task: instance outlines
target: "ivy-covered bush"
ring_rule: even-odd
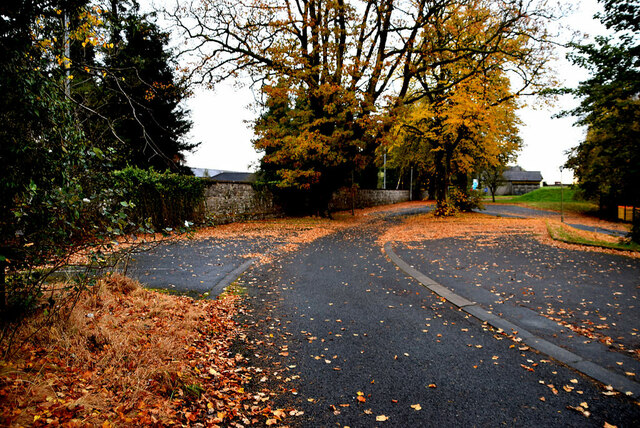
[[[449,197],[450,201],[459,211],[464,212],[470,212],[474,209],[482,209],[481,198],[481,192],[472,190],[465,192],[457,188],[452,188],[449,193]]]
[[[155,229],[171,228],[182,225],[186,222],[199,222],[203,216],[203,208],[205,183],[201,178],[167,172],[159,172],[152,169],[142,169],[134,167],[128,167],[113,173],[114,185],[123,191],[127,196],[127,201],[131,203],[130,217],[134,224],[149,220]]]
[[[481,198],[481,192],[472,190],[468,192],[461,191],[460,189],[453,187],[449,190],[449,197],[443,201],[438,201],[438,204],[433,214],[437,217],[453,216],[459,212],[470,212],[474,209],[482,209]]]

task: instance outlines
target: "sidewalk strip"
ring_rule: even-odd
[[[384,250],[388,257],[404,272],[418,281],[425,287],[448,301],[463,311],[496,328],[501,329],[509,335],[516,331],[518,336],[525,344],[586,375],[605,385],[609,385],[619,392],[636,397],[640,397],[640,384],[600,366],[550,342],[537,336],[525,329],[489,312],[476,303],[472,302],[457,294],[417,270],[401,259],[393,250],[393,244],[390,240],[384,244]]]

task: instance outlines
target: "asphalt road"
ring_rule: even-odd
[[[275,406],[292,406],[306,413],[292,421],[301,426],[549,426],[602,427],[605,422],[621,427],[640,425],[640,406],[623,395],[607,396],[602,386],[581,374],[499,334],[441,299],[402,272],[384,255],[376,241],[378,235],[396,218],[380,216],[366,226],[345,230],[310,243],[268,265],[257,265],[240,277],[249,294],[244,322],[247,326],[250,347],[239,347],[252,365],[270,367],[277,371],[270,379],[255,379],[254,387],[285,385]],[[433,248],[403,254],[425,269],[435,266],[440,281],[473,278],[474,287],[514,294],[513,302],[521,287],[552,287],[549,292],[567,299],[567,309],[601,297],[587,295],[605,287],[603,298],[632,310],[638,292],[633,280],[619,289],[624,293],[618,300],[608,296],[618,281],[616,269],[599,273],[599,266],[607,260],[590,263],[591,252],[573,269],[572,264],[553,272],[553,280],[545,281],[535,276],[557,260],[533,255],[507,271],[508,262],[483,248],[484,256],[473,254],[474,249],[463,245],[457,254],[459,242],[451,242],[440,258],[447,257],[447,264],[431,264]],[[498,263],[501,270],[480,279],[473,274],[485,264],[474,256]],[[531,241],[496,243],[506,253],[512,252],[514,244],[523,245],[526,254]],[[529,304],[545,308],[548,300],[529,295],[517,299],[530,299]],[[628,347],[634,344],[627,325],[620,325],[619,329]],[[617,319],[616,308],[602,307],[596,313]],[[569,407],[579,408],[581,403],[588,407],[590,418]],[[637,264],[632,264],[629,275],[637,274]],[[524,282],[511,285],[510,276]],[[578,283],[590,283],[587,288],[578,287]],[[584,280],[589,277],[595,278],[593,283]],[[365,402],[357,400],[360,392]],[[527,262],[540,265],[532,268]]]
[[[632,358],[629,350],[640,350],[640,305],[637,299],[640,282],[640,260],[617,255],[567,250],[540,244],[531,235],[514,235],[496,237],[452,238],[397,245],[396,252],[403,260],[431,278],[462,296],[478,303],[485,309],[530,331],[540,337],[622,375],[628,372],[640,374],[640,361]],[[557,324],[556,319],[593,333],[595,337],[589,338]],[[630,380],[640,381],[640,376],[627,376]]]
[[[479,213],[500,217],[525,218],[531,218],[542,217],[560,219],[560,213],[552,211],[540,210],[521,206],[504,204],[488,204],[482,209],[476,209],[475,211]],[[627,232],[617,230],[591,226],[587,225],[572,223],[566,223],[575,228],[587,231],[602,233],[614,236],[623,237],[627,235]]]
[[[129,276],[138,280],[147,287],[171,290],[178,293],[198,295],[208,292],[218,295],[227,279],[233,272],[251,259],[250,254],[264,253],[283,243],[272,238],[266,239],[224,239],[210,238],[200,240],[181,240],[160,244],[151,250],[135,254],[130,261],[127,272]]]

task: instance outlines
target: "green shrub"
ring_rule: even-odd
[[[115,184],[122,190],[128,200],[124,203],[132,202],[131,216],[133,223],[140,223],[148,219],[155,229],[169,228],[182,225],[187,221],[192,222],[202,220],[205,184],[203,180],[196,177],[166,172],[158,172],[151,168],[147,170],[134,167],[129,167],[113,173]]]

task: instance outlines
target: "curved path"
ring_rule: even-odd
[[[543,217],[560,219],[560,212],[542,210],[515,205],[503,204],[488,204],[482,209],[476,209],[475,212],[499,217],[520,218],[536,218]],[[625,237],[628,233],[623,231],[612,229],[603,228],[580,224],[574,223],[567,223],[568,225],[578,229],[621,237]]]
[[[149,251],[133,254],[126,274],[138,280],[147,287],[170,290],[177,293],[193,295],[202,295],[207,293],[214,298],[256,260],[246,255],[268,252],[282,244],[280,240],[268,239],[248,239],[244,238],[232,239],[209,238],[198,240],[180,240],[160,244]]]
[[[602,427],[605,422],[619,426],[636,426],[640,420],[640,407],[623,394],[614,395],[591,378],[502,334],[431,291],[401,270],[383,253],[376,239],[390,224],[400,221],[399,217],[382,214],[362,226],[347,229],[312,242],[268,265],[256,265],[240,278],[249,295],[244,323],[248,326],[248,343],[237,348],[248,358],[251,365],[275,367],[276,378],[255,379],[255,388],[270,384],[285,387],[274,406],[292,406],[306,413],[297,419],[299,426],[593,426]],[[399,248],[402,256],[424,268],[430,265],[431,253]],[[442,269],[438,282],[455,277],[457,270]],[[518,267],[517,277],[527,286],[529,277]],[[638,294],[637,287],[623,290],[635,301]],[[592,414],[588,418],[576,410],[581,404]],[[630,260],[620,256],[611,256],[622,266]],[[561,275],[565,278],[581,274],[568,270]],[[557,276],[557,286],[572,287]],[[465,257],[470,250],[461,247],[458,254]],[[631,270],[637,273],[638,264],[633,260]],[[590,274],[597,278],[601,273],[591,269]],[[489,287],[493,278],[487,278],[483,285]],[[550,260],[531,261],[542,265]]]

